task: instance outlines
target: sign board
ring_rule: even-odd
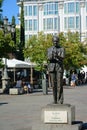
[[[67,123],[67,111],[44,111],[44,123]]]

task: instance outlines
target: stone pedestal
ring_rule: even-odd
[[[43,93],[44,95],[48,94],[47,86],[46,83],[46,79],[42,79],[42,85]]]
[[[41,124],[37,125],[33,126],[35,125],[33,125],[31,130],[81,130],[82,126],[81,124],[70,125],[66,124]]]
[[[9,91],[10,96],[11,95],[15,95],[22,94],[23,93],[23,89],[21,88],[10,88]]]
[[[7,67],[6,69],[5,67],[4,72],[2,79],[2,87],[4,93],[9,87],[9,81],[10,77],[9,79],[7,72]]]
[[[44,123],[49,123],[47,124],[51,123],[66,124],[72,124],[73,121],[75,121],[75,106],[73,106],[69,104],[50,104],[48,105],[42,109],[42,119]]]
[[[4,93],[3,92],[3,89],[0,89],[0,94]]]
[[[76,121],[75,120],[75,106],[73,106],[69,104],[48,104],[48,105],[43,108],[42,107],[41,119],[44,124],[45,124],[44,127],[46,127],[45,130],[57,130],[55,129],[64,130],[80,130],[81,128],[81,124],[73,125],[72,126],[72,122]]]

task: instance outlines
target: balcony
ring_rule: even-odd
[[[39,0],[24,0],[24,2],[35,1],[41,1]],[[23,0],[17,0],[17,3],[21,2]]]

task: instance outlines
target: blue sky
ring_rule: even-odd
[[[7,21],[11,22],[12,18],[12,16],[15,16],[16,20],[16,24],[18,24],[18,20],[17,16],[18,12],[18,7],[16,2],[18,1],[16,0],[4,0],[2,7],[3,11],[3,17],[7,16],[9,20]]]

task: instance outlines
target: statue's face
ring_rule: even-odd
[[[59,47],[59,38],[56,36],[53,37],[53,42],[54,46]]]

